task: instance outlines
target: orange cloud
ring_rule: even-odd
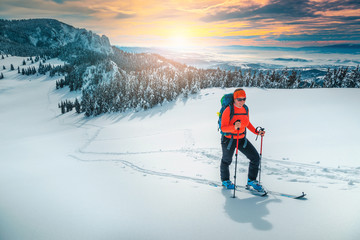
[[[81,1],[19,0],[2,0],[0,11],[0,15],[9,18],[35,18],[40,17],[55,18],[77,27],[86,28],[100,34],[106,34],[113,45],[172,46],[181,44],[189,46],[223,45],[232,44],[252,45],[267,44],[275,45],[282,44],[286,41],[293,43],[308,42],[343,42],[345,33],[349,42],[360,41],[356,31],[360,17],[359,8],[355,1],[325,0],[294,1],[280,0],[221,0],[166,0],[127,0],[85,0]]]

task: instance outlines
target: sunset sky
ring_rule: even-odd
[[[230,1],[210,0],[199,0],[195,1],[185,0],[130,0],[124,1],[107,0],[0,0],[0,19],[54,18],[78,28],[85,28],[94,32],[108,36],[112,45],[149,47],[154,46],[179,47],[198,47],[236,45],[259,46],[287,46],[292,47],[349,43],[360,44],[360,0],[354,0],[250,0]]]

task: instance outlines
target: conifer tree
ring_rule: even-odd
[[[65,107],[65,103],[63,102],[61,102],[61,113],[64,114],[66,112]]]
[[[294,70],[292,70],[291,74],[288,79],[287,84],[286,82],[287,86],[285,87],[290,88],[297,88],[296,84],[297,80],[297,72]]]
[[[75,100],[74,106],[77,113],[80,113],[81,111],[81,106],[77,98]]]

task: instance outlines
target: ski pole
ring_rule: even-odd
[[[238,150],[239,134],[239,130],[240,130],[238,127],[237,132],[237,139],[236,146],[235,161],[235,168],[234,181],[234,185],[233,198],[235,198],[236,181],[237,168],[237,164]],[[238,120],[239,122],[241,121],[239,120]]]
[[[261,168],[262,153],[263,138],[263,136],[261,136],[261,142],[260,153],[260,157],[259,162],[260,160],[259,167],[260,167],[259,170],[259,183],[261,186],[261,172],[262,166]]]
[[[259,167],[259,184],[261,184],[261,165],[262,153],[263,139],[263,135],[261,135],[261,143],[260,152]],[[257,127],[256,130],[256,131],[261,132],[259,131],[264,131],[265,129],[261,127]],[[256,139],[256,141],[258,137],[257,135]]]

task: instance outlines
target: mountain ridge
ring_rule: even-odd
[[[38,54],[44,54],[48,52],[54,52],[55,49],[60,49],[68,47],[88,50],[104,54],[109,54],[113,53],[112,47],[108,38],[104,35],[101,36],[85,29],[77,28],[57,20],[44,18],[45,19],[34,19],[8,20],[0,19],[0,42],[4,53],[21,56],[26,56]]]

